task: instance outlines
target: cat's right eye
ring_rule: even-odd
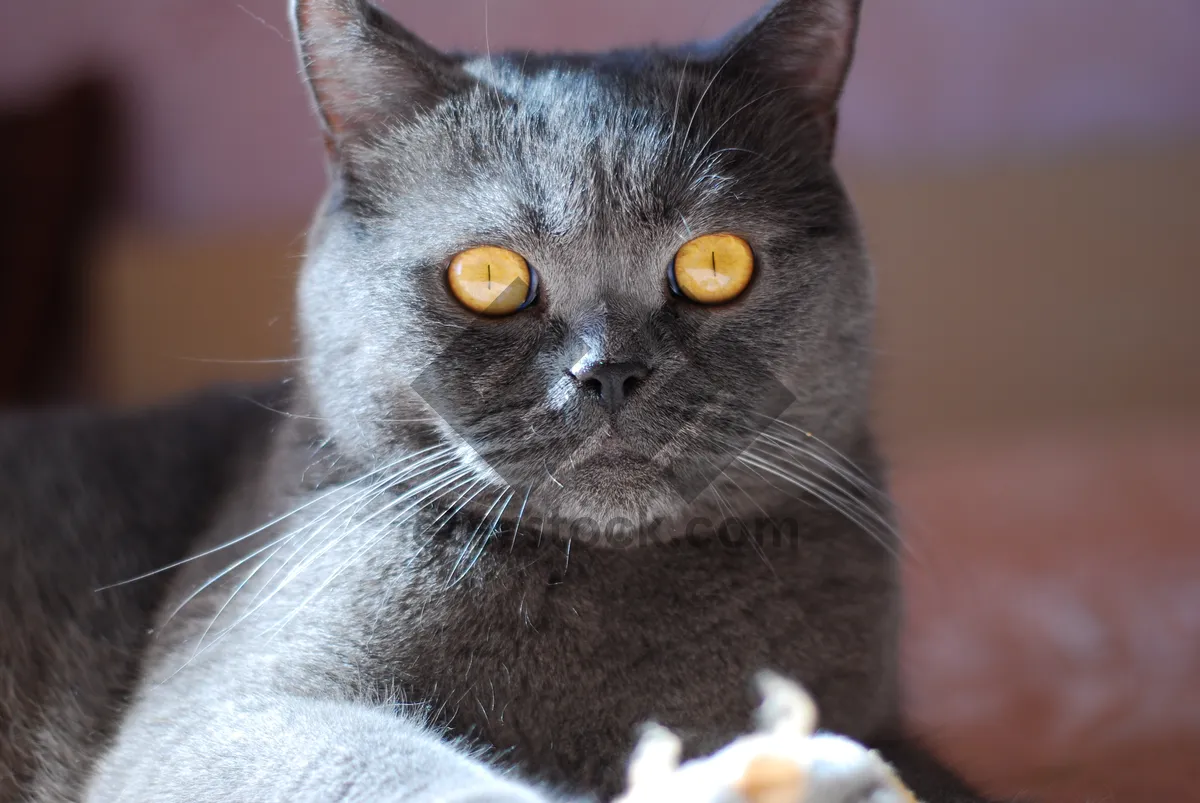
[[[448,285],[452,293],[461,304],[472,311],[486,316],[507,316],[525,309],[535,301],[537,296],[537,278],[523,257],[509,249],[493,246],[480,246],[460,252],[451,261],[448,271]]]

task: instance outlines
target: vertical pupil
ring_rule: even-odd
[[[715,254],[715,250],[711,252],[712,263],[712,267],[713,275],[716,276],[717,274]]]

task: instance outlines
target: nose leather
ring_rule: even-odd
[[[640,361],[626,361],[622,362],[601,362],[593,364],[572,373],[581,392],[598,402],[611,412],[615,413],[622,407],[650,373],[649,367]]]

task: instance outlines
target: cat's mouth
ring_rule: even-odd
[[[542,432],[543,438],[530,438],[521,444],[509,441],[501,446],[499,438],[479,438],[488,448],[470,451],[476,468],[485,473],[492,487],[503,482],[515,501],[498,515],[527,524],[532,521],[538,533],[553,532],[566,538],[602,546],[629,546],[631,533],[636,544],[654,540],[661,532],[705,506],[696,502],[720,472],[723,457],[698,445],[690,427],[664,434],[650,427],[620,426],[605,420],[583,438],[566,433]],[[486,513],[488,497],[482,494]]]
[[[632,536],[653,531],[665,521],[678,517],[687,507],[686,493],[675,484],[673,475],[659,456],[644,454],[619,437],[602,437],[546,471],[545,480],[535,491],[534,500],[544,516],[568,537],[601,546],[630,546]]]

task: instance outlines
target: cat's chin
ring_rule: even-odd
[[[662,471],[649,461],[624,459],[616,461],[598,460],[582,462],[559,472],[541,488],[534,501],[547,525],[546,530],[578,544],[621,549],[655,544],[670,539],[668,525],[679,518],[688,508],[688,504]]]

